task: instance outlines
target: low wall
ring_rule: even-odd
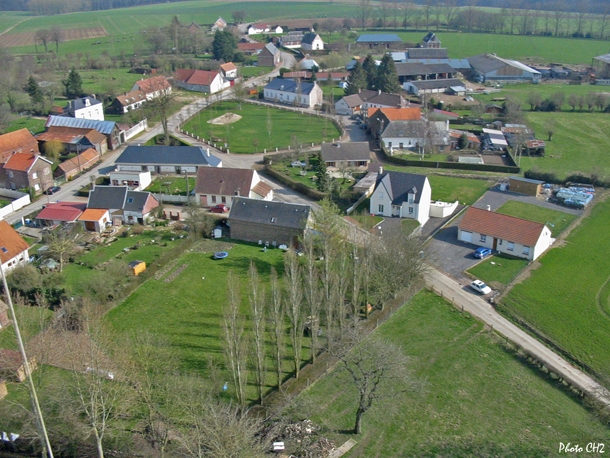
[[[449,216],[454,213],[459,203],[456,201],[452,203],[436,201],[432,201],[430,207],[430,216],[438,218],[444,218]]]
[[[138,134],[143,131],[148,127],[147,120],[148,119],[144,119],[137,124],[126,131],[125,132],[125,140],[128,140],[132,138]]]
[[[30,204],[31,200],[29,194],[11,190],[7,189],[0,189],[0,196],[13,198],[17,198],[8,205],[0,209],[0,219],[4,219],[7,215],[20,209]]]
[[[153,193],[153,195],[159,202],[164,204],[167,203],[187,203],[188,201],[187,196],[176,195],[162,194]],[[195,198],[194,196],[191,196],[191,202],[193,202]]]

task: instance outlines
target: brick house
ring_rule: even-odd
[[[258,54],[257,60],[258,66],[262,67],[264,66],[271,67],[275,67],[279,65],[281,61],[281,57],[280,52],[272,43],[268,43]]]
[[[87,170],[94,166],[100,159],[99,155],[95,149],[89,148],[71,159],[65,161],[60,164],[55,171],[55,176],[65,176],[67,181],[79,173]]]
[[[86,129],[55,126],[57,127],[49,127],[47,131],[37,135],[36,139],[43,151],[45,143],[51,141],[58,142],[62,144],[66,152],[70,153],[83,151],[89,148],[95,149],[99,155],[105,154],[108,149],[108,142],[106,136],[94,129]]]
[[[3,165],[0,175],[0,181],[4,187],[14,190],[26,188],[32,189],[36,195],[41,194],[44,190],[53,185],[52,170],[53,162],[38,154],[28,153],[14,153]]]
[[[108,210],[113,225],[120,225],[121,223],[132,224],[138,223],[145,224],[148,220],[152,211],[159,206],[159,202],[150,192],[136,191],[132,191],[126,186],[101,186],[97,185],[90,192],[87,205],[87,209],[93,209]],[[87,213],[86,210],[81,217]]]
[[[24,128],[19,130],[2,135],[0,135],[0,163],[4,163],[13,153],[21,152],[30,153],[39,153],[39,149],[37,140],[30,132],[28,129]]]
[[[160,96],[171,93],[172,89],[171,85],[165,76],[155,76],[137,81],[132,87],[130,92],[135,91],[140,91],[145,94],[147,100],[151,100]]]
[[[311,207],[307,205],[251,199],[243,197],[237,197],[233,201],[228,221],[232,238],[252,242],[259,242],[276,246],[283,244],[297,246],[300,240],[311,225]]]

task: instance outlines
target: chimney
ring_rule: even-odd
[[[210,151],[208,147],[206,150],[207,157],[208,156],[209,158],[210,154]]]
[[[378,93],[378,95],[381,95],[381,91],[382,92],[379,88]]]
[[[384,169],[383,171],[383,166],[380,165],[379,168],[378,174],[379,176],[383,175]]]
[[[487,211],[491,211],[491,206],[489,205],[487,205]]]

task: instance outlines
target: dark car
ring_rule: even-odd
[[[214,213],[224,213],[228,211],[228,207],[226,205],[222,204],[218,204],[211,208],[210,211]]]
[[[482,259],[492,254],[492,250],[490,248],[480,247],[478,248],[477,248],[473,254],[475,258],[480,259]]]
[[[51,195],[56,193],[60,191],[61,189],[61,187],[57,186],[51,186],[53,187],[49,187],[44,193],[48,195]]]

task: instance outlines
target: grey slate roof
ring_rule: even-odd
[[[425,75],[437,73],[454,73],[455,71],[453,67],[445,63],[436,63],[430,64],[417,62],[419,63],[396,63],[395,65],[398,76],[404,76]]]
[[[150,195],[150,192],[138,191],[131,191],[125,186],[109,186],[97,185],[90,192],[87,208],[104,209],[120,209],[133,212],[141,211]]]
[[[392,200],[392,204],[399,205],[408,200],[408,192],[414,192],[414,203],[419,204],[421,196],[421,192],[424,186],[427,177],[423,175],[390,171],[385,173],[377,178],[376,188],[382,184],[387,188],[388,195]]]
[[[409,48],[407,52],[408,54],[408,58],[413,59],[429,58],[436,59],[445,59],[449,56],[446,48]]]
[[[390,42],[403,43],[402,39],[396,34],[362,34],[357,38],[356,43],[377,43],[381,42],[383,43]]]
[[[393,121],[389,123],[381,134],[381,138],[421,138],[425,136],[426,132],[426,122],[422,120],[418,120],[414,121]]]
[[[315,39],[318,35],[318,34],[309,32],[311,33],[306,33],[303,37],[301,42],[304,43],[308,44],[312,44]]]
[[[475,56],[467,58],[469,62],[474,69],[482,73],[488,73],[494,71],[507,65],[506,63],[498,59],[494,56],[489,54],[480,54]]]
[[[370,151],[368,142],[349,142],[347,143],[323,143],[321,147],[321,156],[325,162],[344,161],[370,161]]]
[[[593,59],[596,60],[603,62],[607,64],[610,64],[610,54],[604,54],[606,55],[602,55],[594,57]]]
[[[85,108],[88,106],[93,106],[103,103],[93,97],[88,96],[84,97],[70,101],[68,104],[68,109],[69,113],[74,114],[75,111]],[[89,105],[85,105],[87,100],[89,101]]]
[[[264,50],[265,49],[270,53],[275,56],[280,51],[272,44],[274,43],[269,43],[265,46]]]
[[[423,42],[428,43],[431,41],[436,42],[438,42],[439,41],[434,32],[428,32],[426,35],[422,40]]]
[[[116,126],[116,123],[112,121],[102,121],[79,118],[75,118],[60,116],[50,115],[45,125],[46,128],[55,126],[88,129],[93,129],[103,134],[107,135],[111,134]]]
[[[263,88],[265,89],[274,90],[293,93],[299,92],[300,94],[309,95],[316,85],[314,83],[304,82],[301,81],[299,82],[293,79],[281,78],[274,78]]]
[[[115,160],[115,164],[152,165],[200,166],[220,167],[221,163],[221,159],[211,154],[208,156],[207,152],[202,147],[186,146],[128,146],[120,156]]]
[[[265,201],[241,197],[237,197],[233,201],[228,220],[241,221],[297,229],[305,230],[311,210],[311,207],[307,205],[269,201]]]
[[[250,169],[219,168],[199,167],[197,174],[197,179],[195,189],[196,194],[224,195],[234,195],[238,192],[242,195],[248,195],[252,187],[252,183],[254,175],[254,171]]]

